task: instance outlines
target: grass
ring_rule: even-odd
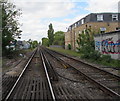
[[[102,65],[105,66],[111,67],[115,67],[120,68],[120,60],[116,60],[112,59],[108,60],[106,57],[106,55],[104,58],[100,58],[97,60],[96,60],[92,58],[89,59],[85,58],[84,59],[89,62]],[[69,55],[77,57],[79,57],[80,59],[81,55],[81,54],[75,51],[62,49],[63,48],[54,48],[48,47],[49,49],[63,53]]]
[[[80,53],[79,53],[75,51],[70,50],[66,50],[62,48],[54,48],[48,47],[49,49],[63,53],[69,55],[77,57],[80,57]]]
[[[98,64],[109,67],[113,67],[120,68],[120,60],[117,60],[111,59],[110,62],[108,62],[104,59],[102,60],[98,60],[90,59],[88,60],[87,58],[88,61],[93,63]]]

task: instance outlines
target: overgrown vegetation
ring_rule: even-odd
[[[71,50],[71,44],[68,44],[68,49]]]
[[[54,30],[52,24],[50,22],[48,33],[49,45],[52,45],[54,40]]]
[[[88,59],[87,58],[83,58],[81,59],[85,59],[85,60],[93,63],[100,64],[105,66],[114,67],[120,67],[120,63],[119,65],[120,61],[120,60],[118,60],[110,59],[112,58],[108,55],[101,55],[99,52],[94,53],[96,54],[97,53],[98,56],[93,55],[96,57],[92,57]],[[82,54],[78,52],[70,50],[66,50],[61,48],[50,48],[50,47],[48,48],[59,52],[73,56],[80,58],[82,57]]]
[[[80,57],[81,54],[75,51],[70,50],[66,50],[62,48],[57,48],[53,47],[55,48],[48,47],[48,48],[62,53],[73,56],[78,57]]]
[[[34,41],[30,39],[27,41],[30,45],[30,49],[33,49],[37,47],[39,43],[37,42],[39,41],[35,40]]]
[[[80,56],[83,58],[88,58],[86,59],[91,58],[91,56],[93,56],[97,54],[98,54],[95,50],[94,52],[95,47],[94,49],[94,42],[93,35],[94,33],[90,30],[92,29],[86,29],[86,30],[81,33],[83,34],[79,34],[77,42],[78,46],[77,48],[79,53],[83,54]]]
[[[95,47],[94,43],[94,39],[93,38],[94,32],[90,29],[86,29],[86,30],[81,33],[83,34],[79,34],[79,36],[77,42],[79,47],[77,47],[78,51],[81,55],[81,58],[89,60],[89,61],[104,65],[108,66],[119,67],[120,67],[120,60],[115,60],[110,58],[112,57],[109,55],[102,55],[100,52],[96,51],[94,45]]]
[[[112,57],[109,55],[101,55],[96,61],[93,57],[93,60],[91,57],[90,61],[92,61],[98,64],[100,64],[111,67],[120,67],[120,60],[115,60],[110,58]]]
[[[87,29],[84,31],[80,34],[79,33],[78,41],[77,39],[78,46],[77,48],[78,52],[74,51],[71,50],[71,46],[72,45],[68,44],[68,49],[70,50],[66,50],[59,48],[48,48],[59,52],[60,52],[70,55],[79,57],[93,63],[100,64],[105,66],[114,67],[120,67],[120,60],[115,60],[110,58],[112,57],[109,55],[102,55],[100,52],[96,51],[95,52],[94,41],[93,37],[94,33],[91,29]]]
[[[65,38],[64,33],[63,31],[58,31],[54,33],[54,30],[52,24],[50,24],[49,27],[48,34],[48,38],[44,38],[46,37],[42,38],[42,44],[43,46],[47,46],[47,47],[51,45],[55,45],[64,46],[65,42]]]
[[[22,32],[20,29],[20,25],[18,21],[18,18],[21,14],[20,9],[17,9],[15,5],[11,3],[7,2],[9,1],[3,0],[1,2],[0,0],[0,5],[2,5],[2,50],[3,56],[8,55],[13,53],[12,49],[10,48],[9,48],[12,41],[14,41],[18,38],[20,38],[20,34],[21,35],[20,33]]]
[[[63,31],[57,31],[56,33],[55,31],[54,38],[53,45],[57,45],[64,46],[65,42],[65,38],[64,33]]]
[[[95,32],[90,28],[92,27],[88,28],[86,26],[86,30],[82,31],[81,35],[80,33],[77,40],[78,47],[77,48],[78,51],[76,52],[71,50],[72,46],[71,48],[71,44],[68,44],[68,49],[70,50],[66,50],[59,48],[49,48],[54,50],[56,51],[64,53],[69,55],[76,56],[81,57],[79,58],[85,59],[92,62],[99,64],[106,65],[104,66],[120,67],[120,60],[115,60],[110,58],[112,57],[109,55],[103,55],[99,52],[95,50],[94,40],[94,36]],[[63,45],[64,43],[64,32],[60,31],[56,32],[55,31],[55,34],[52,33],[52,35],[53,37],[54,35],[54,39],[52,36],[52,43],[51,44],[49,40],[50,38],[51,37],[46,38],[42,38],[42,45],[46,46],[53,45]],[[49,25],[49,30],[48,32],[54,32],[53,27],[52,29],[52,24]],[[50,30],[51,28],[51,31]]]
[[[49,46],[49,42],[48,38],[42,38],[42,44],[43,46],[47,46],[48,47]]]

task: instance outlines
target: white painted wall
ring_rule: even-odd
[[[111,58],[116,59],[120,59],[120,31],[114,31],[116,32],[112,32],[96,35],[98,36],[94,36],[95,44],[95,50],[97,50],[103,54],[107,54],[111,55]]]

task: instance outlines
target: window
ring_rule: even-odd
[[[100,29],[101,33],[105,33],[106,29],[105,27],[101,27]]]
[[[75,29],[77,27],[77,23],[75,23]]]
[[[72,25],[72,29],[74,29],[74,25]]]
[[[103,15],[97,15],[97,21],[103,21]]]
[[[81,34],[81,31],[79,29],[78,33]]]
[[[112,17],[112,21],[117,21],[118,19],[118,14],[113,14]]]
[[[89,24],[89,28],[91,28],[92,24]]]
[[[82,19],[81,22],[81,24],[84,24],[84,19]]]
[[[116,30],[120,30],[120,27],[116,27]]]
[[[75,38],[76,36],[76,31],[75,33]]]
[[[68,31],[72,30],[71,29],[71,27],[68,27]]]

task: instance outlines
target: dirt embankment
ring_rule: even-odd
[[[14,58],[10,59],[6,57],[3,57],[2,60],[2,72],[3,76],[18,76],[21,72],[30,55],[31,55],[33,51],[31,50],[23,50],[20,52],[19,53],[16,57],[15,55]]]

